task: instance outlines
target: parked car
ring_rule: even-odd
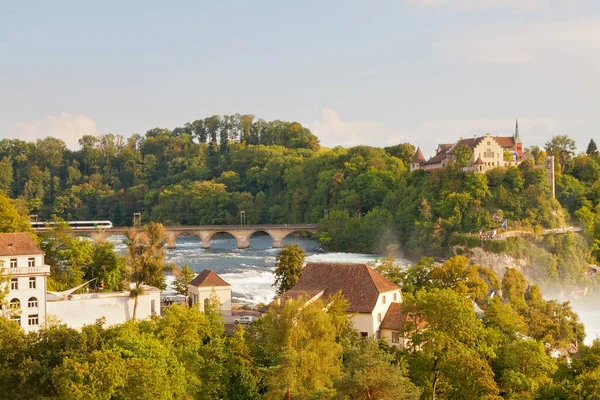
[[[255,319],[255,317],[253,316],[241,316],[241,317],[234,320],[235,324],[251,324]]]

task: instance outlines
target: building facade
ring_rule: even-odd
[[[2,269],[2,274],[9,277],[9,281],[5,284],[9,290],[2,308],[2,313],[15,321],[26,331],[35,331],[43,324],[46,318],[46,277],[50,271],[50,267],[44,264],[44,253],[35,243],[27,233],[2,233],[0,237],[0,262]]]
[[[308,263],[305,267],[298,284],[281,295],[278,301],[284,301],[288,299],[303,298],[310,301],[320,298],[326,302],[329,297],[340,293],[347,299],[349,304],[347,310],[352,324],[362,337],[374,337],[386,340],[390,345],[399,346],[404,346],[404,340],[399,333],[400,325],[394,327],[389,315],[390,310],[397,311],[401,309],[402,297],[401,288],[387,280],[369,266],[365,264]]]
[[[129,295],[129,291],[75,294],[77,290],[84,288],[86,284],[61,292],[48,292],[46,280],[51,268],[44,264],[44,252],[37,246],[28,233],[0,233],[0,262],[3,275],[9,279],[4,284],[8,291],[0,312],[15,321],[27,332],[36,331],[48,321],[54,321],[64,323],[73,328],[80,328],[84,325],[95,323],[97,319],[104,318],[108,325],[123,323],[132,317],[134,300]],[[154,315],[160,315],[160,290],[146,285],[143,295],[138,298],[137,318],[142,319]]]
[[[188,301],[190,305],[197,305],[203,312],[211,300],[211,296],[215,295],[221,305],[221,314],[226,317],[232,316],[231,307],[231,298],[232,296],[231,285],[225,281],[217,274],[213,270],[205,269],[196,276],[193,280],[188,283]]]
[[[489,133],[483,136],[475,137],[466,139],[462,138],[454,144],[440,144],[436,150],[436,154],[428,160],[425,158],[420,148],[418,148],[411,162],[410,170],[424,170],[428,172],[443,168],[449,164],[456,162],[461,147],[470,149],[471,153],[470,157],[464,170],[468,172],[481,173],[493,168],[500,167],[517,166],[523,161],[523,149],[517,121],[514,135],[506,137],[502,136],[493,136]]]

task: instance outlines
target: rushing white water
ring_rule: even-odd
[[[177,239],[177,249],[167,250],[167,262],[172,262],[179,266],[187,265],[195,271],[199,272],[207,268],[215,271],[226,281],[232,285],[232,294],[234,302],[254,304],[267,303],[272,300],[275,294],[273,270],[275,266],[275,258],[280,249],[271,249],[271,238],[267,235],[256,234],[252,237],[249,249],[237,250],[235,239],[229,235],[216,235],[211,242],[211,249],[203,249],[199,238],[186,236]],[[322,262],[363,263],[373,261],[380,257],[374,255],[353,253],[329,252],[323,251],[316,240],[297,237],[291,237],[284,240],[284,244],[290,242],[297,243],[305,250],[306,262]],[[581,302],[573,302],[572,307],[579,315],[586,328],[586,343],[590,344],[595,338],[600,337],[600,315],[597,307],[590,307]],[[122,254],[126,251],[122,237],[110,237],[113,242],[117,251]],[[173,295],[172,285],[173,275],[166,276],[168,287],[164,295]],[[411,264],[409,260],[399,259],[400,264],[406,266]],[[566,299],[557,298],[562,302]]]
[[[229,235],[216,235],[211,241],[211,249],[203,249],[198,238],[190,236],[177,238],[176,249],[167,250],[167,262],[182,266],[187,265],[195,271],[199,272],[207,268],[213,270],[232,286],[233,301],[254,304],[271,302],[275,294],[273,270],[275,266],[275,258],[279,250],[271,248],[272,242],[268,235],[258,233],[252,236],[249,249],[236,249],[236,239]],[[319,248],[318,242],[313,239],[298,237],[289,237],[284,240],[284,244],[291,242],[299,244],[305,251],[306,262],[328,262],[361,263],[377,260],[377,256],[366,254],[326,252]],[[124,253],[123,237],[110,237],[118,252]],[[173,294],[171,286],[174,277],[167,275],[167,281],[168,287],[165,294]]]

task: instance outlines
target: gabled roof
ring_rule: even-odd
[[[398,286],[388,281],[366,264],[308,263],[305,267],[302,275],[297,285],[280,296],[284,300],[303,296],[311,298],[323,290],[322,298],[326,299],[339,292],[349,300],[348,312],[371,313],[377,302],[380,293],[397,290]]]
[[[401,317],[401,304],[396,302],[392,302],[380,326],[381,329],[387,329],[396,330],[400,329]]]
[[[379,328],[382,329],[399,330],[403,328],[405,324],[410,323],[414,325],[414,319],[412,314],[408,313],[404,315],[402,313],[402,303],[392,302]],[[422,320],[417,322],[417,327],[421,329],[427,326],[426,321]]]
[[[474,149],[478,144],[484,140],[485,136],[481,136],[483,137],[477,137],[473,138],[463,139],[460,140],[455,144],[450,152],[450,154],[452,154],[454,150],[460,146],[466,146],[472,148],[470,149]]]
[[[485,164],[481,158],[482,157],[478,157],[476,161],[475,160],[474,165],[481,165]]]
[[[187,284],[197,287],[215,287],[232,286],[225,281],[217,274],[213,271],[209,269],[206,269],[201,272],[191,281]]]
[[[20,232],[18,233],[0,233],[0,256],[9,256],[32,255],[43,255],[44,253],[35,243],[27,232]]]
[[[420,148],[421,147],[418,147],[412,159],[412,163],[418,163],[425,162],[426,160]]]
[[[515,147],[515,141],[514,137],[509,136],[507,137],[495,136],[491,137],[502,147],[504,148],[508,148]]]

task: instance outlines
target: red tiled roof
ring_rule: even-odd
[[[506,137],[496,136],[491,137],[502,147],[505,148],[510,148],[515,147],[515,142],[514,137],[510,136]]]
[[[402,304],[395,302],[390,304],[390,306],[380,326],[380,329],[398,330],[402,329],[403,325],[407,323],[411,323],[414,328],[414,321],[413,317],[410,313],[403,315],[402,312]],[[427,326],[426,322],[422,320],[418,322],[418,328],[421,329]]]
[[[28,233],[22,232],[17,233],[0,233],[0,256],[38,255],[43,255],[44,253],[35,243],[29,235]]]
[[[387,329],[396,330],[400,329],[401,315],[401,303],[394,302],[391,303],[389,308],[380,326],[381,329]]]
[[[209,269],[205,269],[196,276],[193,280],[189,282],[189,285],[192,285],[196,287],[213,287],[232,286],[225,281],[217,274],[213,271]]]
[[[339,292],[347,298],[349,302],[348,312],[372,313],[380,293],[399,289],[398,286],[388,281],[366,264],[307,263],[297,285],[283,294],[281,298],[296,298],[303,295],[310,298],[322,291],[324,299]]]

